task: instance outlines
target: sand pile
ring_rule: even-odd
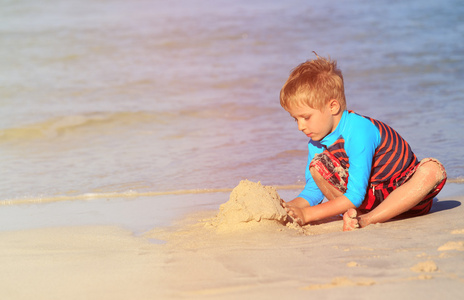
[[[283,226],[288,222],[289,218],[285,210],[280,204],[281,199],[275,188],[271,186],[263,186],[260,182],[256,183],[247,180],[243,180],[233,189],[230,195],[229,201],[220,206],[220,210],[216,217],[211,220],[208,225],[216,227],[220,230],[232,230],[242,228],[245,224],[252,225],[255,223],[264,223],[273,222]]]

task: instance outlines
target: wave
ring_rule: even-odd
[[[41,122],[34,123],[20,127],[12,128],[0,129],[0,143],[4,142],[49,139],[53,139],[68,134],[82,133],[95,134],[106,130],[110,131],[115,129],[127,128],[144,124],[167,125],[171,124],[177,117],[187,118],[195,120],[209,118],[225,118],[229,120],[244,120],[253,118],[255,115],[255,111],[259,109],[262,113],[272,113],[276,109],[268,108],[259,108],[255,106],[228,103],[205,107],[192,107],[169,111],[154,111],[96,112],[55,117]]]
[[[124,192],[96,193],[87,193],[79,195],[68,196],[64,195],[62,196],[40,197],[36,197],[17,199],[12,199],[0,200],[0,206],[27,204],[40,204],[65,201],[72,201],[87,200],[107,198],[124,198],[145,197],[149,197],[169,195],[178,195],[201,194],[231,192],[233,188],[217,188],[215,189],[201,189],[179,190],[157,192],[153,191],[143,192],[139,192],[131,190]],[[301,185],[282,185],[280,186],[273,186],[278,190],[285,190],[300,189],[304,187]]]
[[[101,113],[93,113],[74,115],[62,116],[22,127],[4,129],[0,130],[0,142],[5,141],[40,139],[50,139],[55,138],[64,134],[79,131],[83,131],[96,132],[93,130],[98,130],[106,128],[112,128],[120,126],[125,126],[140,123],[160,123],[171,117],[171,113],[129,112],[117,112],[111,113],[103,112]]]

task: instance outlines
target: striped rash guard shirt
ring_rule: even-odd
[[[309,166],[315,155],[327,150],[336,157],[344,168],[348,170],[348,176],[347,189],[344,195],[357,207],[362,204],[369,186],[382,186],[391,184],[402,172],[419,163],[407,142],[393,129],[380,121],[345,110],[340,121],[335,130],[319,141],[310,140],[308,144],[308,161],[305,172],[306,186],[299,196],[307,200],[311,206],[319,204],[325,198],[310,175]]]

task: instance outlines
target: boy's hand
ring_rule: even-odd
[[[287,205],[284,207],[289,217],[292,219],[293,223],[296,223],[301,226],[305,225],[306,223],[304,219],[304,214],[302,208]]]
[[[305,225],[307,223],[306,220],[303,210],[307,207],[309,207],[309,203],[304,199],[299,197],[296,198],[291,201],[287,202],[280,198],[282,207],[285,209],[293,224],[294,223],[298,224],[301,226]]]
[[[300,209],[286,203],[283,199],[279,199],[281,200],[281,205],[285,210],[286,211],[288,216],[289,216],[292,223],[296,223],[301,226],[303,226],[304,225],[304,221],[296,215],[298,214],[293,211],[296,209]]]

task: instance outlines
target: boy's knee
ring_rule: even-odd
[[[447,178],[446,172],[444,167],[438,160],[431,158],[427,158],[420,161],[419,166],[417,170],[418,171],[426,176],[430,178],[434,178],[437,184],[441,182]]]
[[[346,169],[341,166],[340,161],[332,155],[326,151],[316,155],[311,162],[309,168],[312,177],[327,199],[330,199],[345,193],[347,188],[347,183],[348,173]]]
[[[327,178],[322,174],[318,168],[314,167],[310,167],[310,172],[315,182],[325,197],[329,200],[331,200],[345,193],[346,191],[346,186],[343,184],[333,176]]]
[[[309,170],[314,180],[320,179],[324,179],[324,178],[321,173],[318,169],[319,168],[313,167],[315,166],[311,166],[310,165]]]

